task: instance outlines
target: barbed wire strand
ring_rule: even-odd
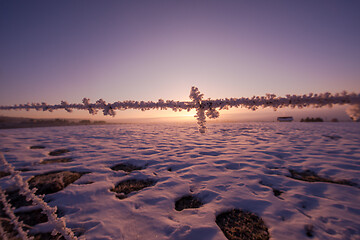
[[[235,107],[240,107],[254,110],[271,107],[275,110],[281,108],[287,107],[296,108],[313,107],[318,108],[326,106],[332,107],[333,105],[356,104],[360,104],[360,94],[343,92],[334,94],[328,92],[317,94],[311,93],[303,95],[286,95],[286,97],[278,97],[273,94],[267,94],[264,96],[254,96],[250,98],[241,97],[243,98],[208,99],[204,99],[198,88],[193,86],[189,96],[192,101],[182,101],[166,100],[160,99],[156,102],[152,101],[134,101],[130,100],[124,101],[119,101],[112,103],[107,103],[101,98],[94,103],[90,103],[90,99],[84,97],[81,104],[70,104],[62,100],[60,104],[49,105],[44,102],[40,103],[31,103],[8,106],[0,106],[0,110],[30,110],[34,109],[38,111],[51,111],[62,109],[71,112],[74,110],[88,110],[90,114],[97,114],[99,110],[103,110],[103,115],[116,116],[116,110],[123,110],[132,109],[144,111],[155,109],[158,110],[165,110],[170,109],[176,112],[184,110],[189,111],[195,108],[197,112],[195,116],[201,133],[204,133],[206,128],[206,117],[213,119],[220,117],[219,110],[226,110]]]
[[[4,207],[3,208],[3,209],[8,216],[10,217],[11,221],[18,233],[18,235],[22,240],[26,240],[33,239],[32,237],[29,238],[27,233],[28,232],[23,230],[23,222],[21,221],[19,221],[19,217],[15,216],[13,209],[14,211],[14,209],[8,201],[7,201],[5,192],[3,191],[1,187],[0,188],[0,199]]]
[[[71,229],[66,227],[65,217],[59,218],[56,216],[57,207],[51,207],[41,198],[44,196],[38,196],[34,194],[37,190],[36,188],[30,189],[28,183],[20,176],[19,171],[15,171],[14,167],[9,163],[6,160],[2,153],[0,153],[0,161],[4,166],[6,171],[10,173],[12,179],[14,179],[16,183],[20,188],[19,193],[24,196],[25,196],[27,201],[32,201],[33,205],[37,205],[41,207],[42,212],[46,214],[50,223],[53,224],[54,228],[52,235],[56,235],[58,231],[66,240],[77,240],[77,238],[74,234]]]

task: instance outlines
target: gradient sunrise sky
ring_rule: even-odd
[[[189,1],[129,1],[90,0],[40,1],[0,0],[0,106],[35,102],[58,103],[62,100],[78,104],[84,96],[94,101],[101,98],[108,102],[127,100],[155,100],[161,99],[187,100],[191,86],[197,86],[206,98],[247,97],[272,93],[281,96],[288,94],[304,94],[312,92],[360,92],[360,1],[353,0],[251,1]],[[36,117],[90,117],[86,112],[68,114],[63,111],[52,113],[39,113],[35,111],[7,112],[1,110],[0,115]],[[194,114],[153,111],[145,113],[133,111],[118,112],[117,118],[179,117]],[[344,116],[344,106],[329,110],[316,110],[315,115]],[[254,113],[240,109],[229,113],[246,118]],[[255,113],[260,117],[274,112],[266,110]],[[294,114],[293,110],[283,110],[279,114]]]

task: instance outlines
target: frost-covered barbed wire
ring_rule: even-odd
[[[88,110],[90,114],[96,114],[101,109],[105,115],[115,116],[117,110],[135,109],[144,111],[153,109],[164,110],[170,109],[174,111],[178,111],[196,109],[197,113],[196,116],[200,132],[204,132],[206,128],[206,117],[211,118],[219,118],[219,110],[228,109],[234,107],[241,107],[253,110],[270,107],[275,109],[287,107],[296,108],[313,107],[318,108],[326,106],[330,107],[336,104],[360,104],[360,94],[343,92],[334,94],[328,93],[297,95],[286,95],[286,97],[278,97],[273,94],[267,94],[264,96],[255,96],[251,98],[243,98],[207,99],[203,100],[203,94],[201,94],[197,87],[192,87],[189,96],[192,101],[184,101],[164,100],[160,99],[156,102],[152,101],[120,101],[112,103],[106,103],[102,98],[94,103],[90,103],[90,99],[84,98],[81,104],[70,104],[64,101],[59,104],[51,105],[44,103],[31,103],[9,106],[0,106],[0,110],[31,110],[31,109],[47,111],[51,112],[59,109],[63,109],[69,112],[73,110]]]
[[[28,237],[27,231],[24,231],[23,228],[24,226],[22,221],[19,221],[19,217],[15,216],[14,211],[15,210],[11,205],[6,198],[6,195],[0,186],[0,199],[4,207],[3,208],[3,209],[8,216],[9,216],[11,221],[10,221],[17,231],[18,232],[18,236],[23,240],[30,240],[34,238],[32,237]],[[3,238],[3,239],[7,239],[6,233],[3,230],[1,234]]]
[[[27,201],[32,201],[33,205],[36,205],[41,207],[43,213],[47,215],[49,223],[53,225],[54,229],[51,235],[55,235],[59,232],[66,240],[77,240],[77,238],[72,231],[72,230],[66,227],[65,217],[58,218],[56,212],[58,207],[51,207],[43,200],[43,196],[38,196],[34,194],[37,190],[36,188],[30,189],[28,183],[20,176],[19,171],[15,171],[14,167],[6,161],[5,157],[0,152],[0,161],[4,166],[6,171],[10,173],[12,179],[14,179],[16,183],[19,188],[19,193],[24,196],[25,196]]]

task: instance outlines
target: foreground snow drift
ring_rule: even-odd
[[[133,125],[64,127],[0,130],[0,149],[9,163],[22,172],[22,178],[27,179],[50,172],[66,171],[86,173],[60,191],[46,195],[45,199],[50,206],[57,206],[61,215],[65,217],[67,226],[73,229],[81,229],[81,239],[227,239],[216,223],[216,216],[235,208],[256,214],[263,219],[272,239],[360,239],[360,125],[356,123],[268,123],[264,124],[223,124],[209,125],[207,134],[200,135],[194,125]],[[119,183],[134,179],[144,183],[150,179],[152,183],[136,190],[117,193]],[[185,196],[192,196],[201,202],[197,207],[175,210],[175,202]],[[9,176],[5,176],[0,179],[2,189],[9,189],[14,185]],[[49,231],[47,223],[40,223],[31,232]]]

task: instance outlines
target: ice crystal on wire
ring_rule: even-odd
[[[196,108],[197,112],[195,116],[197,120],[199,131],[201,133],[205,133],[206,129],[206,119],[204,105],[202,104],[202,100],[203,94],[201,94],[197,87],[192,86],[189,97],[193,100],[194,107]]]
[[[93,107],[91,107],[90,100],[89,98],[83,98],[83,100],[82,101],[86,109],[87,108],[89,112],[89,113],[93,115],[97,114],[97,112],[98,110]]]

